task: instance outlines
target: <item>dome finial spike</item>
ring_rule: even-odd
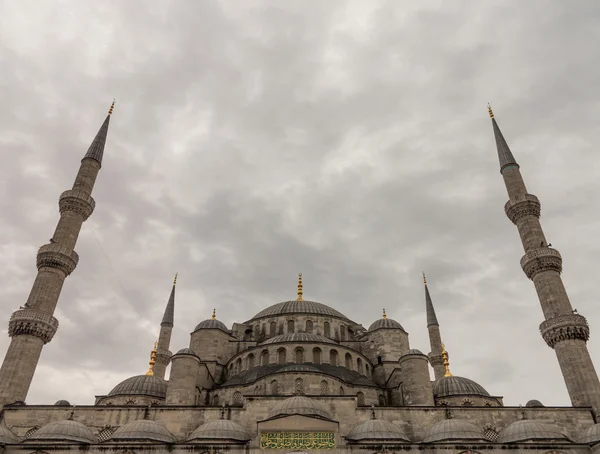
[[[494,118],[494,114],[492,110],[491,106],[488,102],[488,105],[487,105],[490,118],[492,119]]]
[[[424,284],[426,285],[427,283],[426,275],[425,275],[424,271],[422,272]]]
[[[441,345],[442,351],[443,364],[445,368],[445,372],[444,377],[451,377],[452,375],[449,368],[449,357],[444,344]]]
[[[385,308],[383,310],[383,319],[387,319],[387,316]]]
[[[298,273],[297,295],[297,301],[303,301],[303,290],[302,273]]]
[[[113,101],[109,109],[108,114],[109,116],[112,115],[114,109],[115,103],[115,99],[113,99]]]
[[[151,353],[149,364],[149,368],[145,375],[151,376],[155,375],[154,374],[153,368],[156,363],[157,349],[157,341],[155,341],[153,349]]]
[[[178,273],[176,273],[174,277],[173,284],[173,286],[175,286],[177,282]]]
[[[221,408],[220,415],[220,419],[223,420],[225,419],[225,404],[224,402]]]
[[[212,314],[211,318],[212,320],[216,320],[216,308],[214,308]]]

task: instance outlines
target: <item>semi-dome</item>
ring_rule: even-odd
[[[363,422],[354,427],[345,438],[354,441],[387,441],[398,440],[406,442],[410,442],[408,436],[397,426],[386,421],[376,419],[372,419]]]
[[[583,434],[576,440],[580,443],[592,445],[600,441],[600,423],[591,426],[583,432]],[[1,433],[0,436],[1,438]]]
[[[552,424],[534,420],[522,419],[511,424],[501,431],[497,442],[504,443],[536,441],[568,441],[567,436],[559,431],[560,430]]]
[[[544,406],[539,400],[531,399],[533,400],[529,400],[526,404],[525,407],[535,408],[536,407],[544,407]]]
[[[368,331],[374,331],[380,329],[399,329],[404,330],[400,323],[386,316],[372,323],[369,327]]]
[[[288,314],[312,314],[340,318],[349,321],[347,317],[336,310],[324,304],[318,302],[301,300],[301,301],[294,300],[279,303],[266,308],[250,319],[247,323],[254,320],[266,317],[270,317]]]
[[[287,334],[278,335],[270,338],[264,341],[261,345],[265,345],[278,343],[289,342],[299,342],[322,343],[335,344],[336,342],[330,339],[320,335],[308,333],[285,333]]]
[[[215,318],[210,318],[212,319],[208,319],[201,322],[195,327],[194,331],[201,329],[217,329],[229,334],[230,333],[229,329],[225,326],[225,324]]]
[[[128,378],[117,385],[109,392],[108,396],[127,395],[146,395],[161,398],[165,398],[167,389],[167,382],[159,377],[152,375],[139,375]]]
[[[24,441],[34,441],[48,441],[53,442],[60,441],[82,443],[88,444],[91,443],[97,443],[97,438],[89,428],[80,422],[70,419],[57,421],[44,425]]]
[[[319,401],[304,396],[298,395],[286,399],[276,404],[271,411],[268,416],[270,418],[281,416],[301,415],[308,416],[314,416],[327,419],[331,419],[330,415]]]
[[[481,431],[474,425],[467,421],[459,419],[445,419],[431,426],[426,433],[423,441],[427,443],[457,441],[488,441]]]
[[[208,422],[200,426],[192,433],[188,439],[188,441],[219,440],[228,440],[236,442],[248,442],[252,437],[240,425],[230,420],[221,419]]]
[[[0,444],[7,444],[18,443],[20,440],[18,436],[5,426],[4,422],[0,422]]]
[[[433,391],[435,396],[439,398],[443,397],[464,395],[475,396],[482,396],[489,397],[490,395],[481,385],[467,378],[455,376],[451,376],[447,377],[443,377],[435,381],[433,385]]]
[[[55,402],[54,406],[58,406],[69,407],[72,405],[66,400],[59,400]]]
[[[147,419],[143,419],[130,422],[122,426],[113,433],[108,439],[108,441],[126,442],[129,441],[156,441],[160,442],[171,443],[175,441],[175,437],[162,425],[152,420]]]

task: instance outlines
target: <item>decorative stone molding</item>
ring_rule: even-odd
[[[535,249],[525,254],[521,259],[520,263],[523,270],[529,279],[533,279],[538,273],[546,271],[555,271],[561,274],[562,270],[562,258],[559,252],[554,249],[546,247]]]
[[[566,315],[560,315],[544,321],[540,325],[540,331],[543,338],[549,347],[553,348],[559,342],[571,339],[578,339],[586,342],[589,338],[589,327],[586,318],[578,314],[570,314]]]
[[[59,325],[58,320],[51,315],[38,311],[30,309],[23,309],[14,312],[10,318],[8,334],[11,337],[18,335],[31,335],[42,339],[45,344],[51,341],[57,330]]]
[[[539,218],[541,213],[541,205],[538,198],[534,195],[530,194],[525,194],[525,195],[517,197],[513,200],[507,201],[504,208],[507,216],[515,225],[518,220],[525,216],[534,216]]]
[[[64,272],[68,276],[77,266],[79,258],[77,253],[57,243],[50,243],[40,247],[37,254],[37,266],[38,270],[43,267],[57,268]]]
[[[61,214],[67,211],[74,212],[81,215],[84,221],[93,213],[95,206],[95,201],[90,195],[83,191],[71,189],[63,192],[59,198],[59,209]]]
[[[158,351],[156,355],[156,362],[160,364],[163,364],[168,365],[170,362],[173,355],[170,351]]]
[[[428,355],[429,361],[432,366],[441,365],[443,365],[443,359],[442,355],[434,355],[433,353],[429,353]]]

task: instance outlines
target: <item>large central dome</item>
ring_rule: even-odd
[[[350,321],[347,317],[336,310],[324,304],[318,302],[302,300],[294,300],[279,303],[266,308],[254,316],[251,320],[261,319],[260,318],[277,316],[287,314],[297,314],[301,313],[308,314],[313,314],[325,316],[330,316]]]

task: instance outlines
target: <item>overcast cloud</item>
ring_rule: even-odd
[[[54,340],[45,347],[27,401],[47,404],[63,398],[77,405],[89,404],[127,377],[145,372],[175,271],[179,272],[172,351],[188,346],[190,331],[216,307],[218,318],[228,325],[249,319],[262,308],[295,297],[296,273],[304,272],[305,298],[326,303],[367,327],[384,309],[410,333],[411,347],[428,351],[421,270],[426,271],[454,374],[472,378],[513,406],[535,398],[550,406],[571,404],[554,354],[537,332],[542,315],[534,288],[519,268],[522,249],[516,229],[502,212],[507,196],[501,177],[486,103],[491,101],[497,119],[520,165],[529,190],[542,201],[542,223],[548,239],[564,255],[564,281],[573,304],[591,322],[590,352],[600,368],[600,290],[597,284],[600,222],[599,91],[600,6],[597,1],[367,1],[152,1],[119,2],[6,0],[0,3],[0,200],[0,356],[8,348],[7,323],[11,313],[25,302],[35,276],[35,250],[50,239],[58,218],[58,195],[71,186],[81,159],[95,135],[114,96],[117,101],[95,194],[97,209],[83,227],[76,249],[82,260],[66,282],[55,314],[61,326]]]

